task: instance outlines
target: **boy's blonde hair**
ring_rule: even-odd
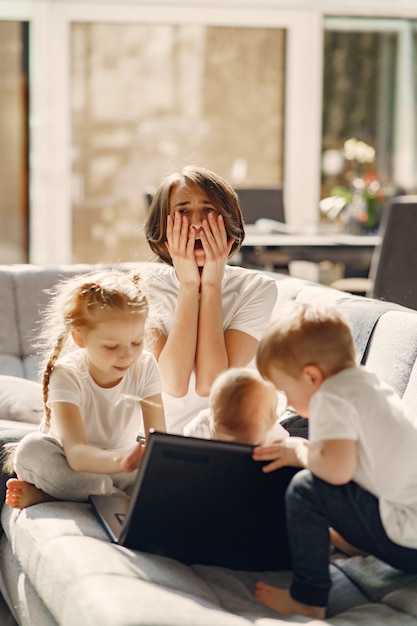
[[[211,390],[209,403],[212,415],[212,435],[225,430],[231,433],[243,433],[251,426],[256,415],[253,397],[254,392],[263,393],[268,386],[276,393],[274,386],[262,378],[257,370],[243,367],[240,368],[230,368],[218,375],[213,384]],[[265,424],[267,428],[272,427],[276,420],[272,420],[270,424]]]
[[[100,322],[109,320],[128,314],[136,314],[142,316],[145,321],[148,313],[148,302],[140,283],[139,275],[118,270],[109,269],[86,274],[79,275],[60,281],[50,293],[52,297],[43,315],[43,325],[37,343],[37,347],[44,356],[42,381],[45,412],[44,430],[48,431],[51,417],[51,410],[47,405],[50,377],[57,360],[62,354],[76,348],[75,344],[72,340],[71,331],[76,330],[82,332],[92,330]]]
[[[244,224],[237,194],[231,185],[218,175],[207,169],[195,166],[185,166],[176,173],[171,174],[161,184],[155,193],[148,214],[145,226],[146,238],[153,252],[165,263],[172,265],[172,260],[166,247],[167,235],[167,218],[170,213],[170,197],[172,189],[180,184],[189,187],[196,186],[205,192],[216,210],[224,219],[224,223],[228,238],[234,238],[229,258],[240,248],[244,238]]]
[[[310,304],[292,301],[283,306],[274,319],[273,323],[263,336],[258,346],[256,357],[257,366],[263,377],[270,378],[271,369],[281,370],[294,377],[298,378],[306,365],[313,364],[319,365],[327,375],[332,375],[346,368],[356,364],[356,354],[350,326],[347,320],[336,306],[327,304]]]

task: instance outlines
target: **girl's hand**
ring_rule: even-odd
[[[132,472],[140,467],[145,449],[145,444],[143,441],[139,441],[132,451],[126,456],[121,460],[121,471],[126,472]]]
[[[196,235],[194,228],[189,229],[188,218],[177,211],[174,216],[168,215],[167,220],[167,241],[165,244],[171,257],[176,273],[180,283],[200,283],[200,275],[194,252],[194,247]]]
[[[225,226],[223,216],[214,212],[208,213],[208,218],[203,221],[200,233],[201,240],[205,254],[205,262],[202,273],[202,283],[220,283],[223,277],[224,269],[234,241],[233,237],[228,240]]]
[[[268,473],[285,466],[301,467],[305,467],[304,457],[306,458],[308,446],[308,440],[300,437],[289,437],[281,442],[270,446],[262,446],[254,448],[252,457],[256,461],[272,461],[262,468],[263,472]]]

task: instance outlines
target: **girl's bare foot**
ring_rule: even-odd
[[[303,604],[295,600],[290,594],[288,590],[276,588],[260,581],[256,584],[255,597],[262,603],[282,615],[299,615],[322,620],[325,618],[325,607],[314,606]]]
[[[367,556],[369,555],[365,552],[348,543],[339,533],[332,528],[329,528],[330,540],[332,545],[342,552],[348,556]]]
[[[22,509],[42,502],[55,501],[56,499],[37,488],[32,484],[22,480],[14,478],[10,478],[6,484],[6,492],[5,501],[8,506],[12,508]]]

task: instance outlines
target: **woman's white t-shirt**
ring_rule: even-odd
[[[309,438],[312,443],[332,439],[351,439],[357,441],[358,461],[353,480],[378,498],[382,523],[389,538],[397,544],[417,549],[417,416],[410,415],[401,400],[388,385],[382,382],[371,372],[361,367],[352,367],[328,378],[313,397],[310,404]]]
[[[277,285],[274,279],[262,273],[235,266],[226,265],[222,281],[222,293],[223,327],[224,331],[231,329],[239,330],[259,340],[266,328],[277,298]],[[151,315],[150,326],[158,329],[167,337],[173,325],[179,290],[179,282],[173,267],[164,265],[148,278],[147,282],[151,306],[151,311],[155,309]],[[197,395],[195,391],[195,378],[193,373],[190,380],[189,390],[186,396],[179,398],[175,398],[163,392],[165,416],[168,432],[182,434],[185,425],[203,409],[208,406],[208,398]]]
[[[89,374],[84,349],[76,349],[58,361],[50,377],[48,404],[52,410],[51,427],[49,433],[59,439],[53,414],[53,402],[66,402],[78,406],[86,431],[87,439],[89,444],[100,448],[127,452],[133,448],[138,434],[143,434],[144,428],[140,401],[144,399],[161,393],[162,389],[159,370],[155,359],[151,353],[144,351],[138,361],[136,361],[117,385],[111,388],[103,388],[97,385]]]

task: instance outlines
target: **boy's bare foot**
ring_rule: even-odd
[[[42,502],[55,501],[56,499],[37,488],[32,484],[22,480],[14,478],[10,478],[6,484],[6,492],[5,501],[8,506],[12,508],[22,509]]]
[[[336,531],[330,527],[329,532],[331,544],[339,550],[348,556],[368,556],[368,553],[361,550],[349,543]]]
[[[299,615],[322,620],[325,618],[325,607],[312,606],[301,603],[292,598],[288,590],[276,588],[260,581],[256,584],[255,597],[262,603],[282,615]]]

